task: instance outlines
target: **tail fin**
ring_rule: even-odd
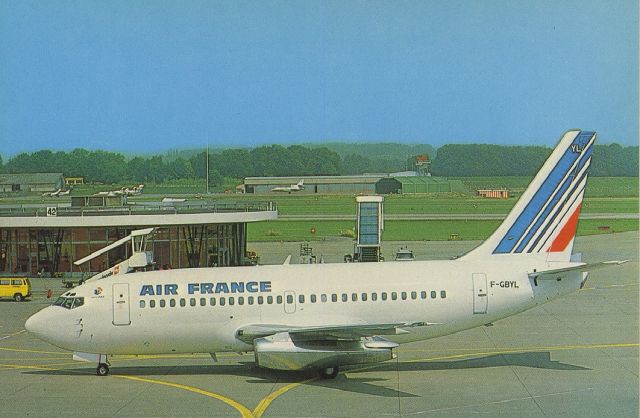
[[[587,179],[593,146],[596,138],[595,132],[574,130],[566,132],[552,153],[503,222],[485,242],[465,256],[471,258],[493,256],[525,256],[534,257],[547,261],[570,261],[577,224]]]

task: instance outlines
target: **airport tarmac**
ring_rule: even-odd
[[[120,356],[111,358],[111,376],[96,377],[94,364],[73,362],[69,353],[34,338],[24,330],[24,322],[28,316],[50,303],[45,290],[52,287],[56,294],[64,291],[59,282],[52,279],[34,280],[35,294],[31,302],[0,301],[0,416],[271,416],[275,417],[444,416],[598,416],[637,417],[639,412],[638,244],[639,234],[635,232],[577,238],[575,251],[584,253],[583,260],[592,262],[614,259],[632,259],[625,265],[593,272],[585,289],[495,324],[436,339],[401,346],[396,361],[345,370],[334,380],[319,380],[313,373],[288,373],[258,369],[253,365],[253,355],[221,354],[217,364],[206,354],[162,356]],[[419,259],[436,257],[449,258],[464,253],[477,243],[463,242],[406,242]],[[319,255],[321,250],[327,261],[342,261],[343,251],[352,251],[351,240],[311,243]],[[289,253],[297,254],[299,244],[294,243],[256,244],[265,259],[268,252],[277,262]],[[390,253],[404,243],[390,243],[384,251]]]

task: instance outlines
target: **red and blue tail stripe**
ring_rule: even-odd
[[[494,254],[505,254],[558,251],[562,242],[572,239],[575,232],[575,227],[586,182],[596,132],[579,132],[567,146],[562,155],[535,192],[532,197],[501,239],[493,251]],[[554,237],[550,247],[546,244]],[[560,251],[566,249],[566,243]]]

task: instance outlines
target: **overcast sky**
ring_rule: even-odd
[[[170,148],[194,148],[209,144],[238,146],[332,140],[355,141],[391,141],[435,144],[470,142],[554,145],[564,131],[573,128],[598,131],[601,143],[638,144],[638,6],[637,0],[469,1],[160,1],[46,1],[0,0],[0,153],[6,158],[18,152],[47,148],[68,150],[78,147],[130,152],[160,152]]]

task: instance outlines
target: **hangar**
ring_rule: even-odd
[[[309,176],[287,177],[245,177],[243,187],[245,193],[266,193],[271,192],[273,188],[293,185],[304,179],[304,189],[296,193],[358,193],[375,193],[375,183],[386,175],[382,174],[372,174],[370,175],[336,176]]]
[[[453,192],[468,193],[465,187],[461,180],[451,180],[442,177],[422,176],[399,176],[397,177],[389,177],[380,179],[376,184],[375,188],[375,192],[379,194],[404,194],[427,193],[440,193]]]
[[[24,174],[0,174],[0,192],[45,192],[57,190],[62,188],[64,184],[64,178],[62,173],[26,173]]]
[[[171,205],[84,206],[22,205],[0,207],[0,273],[15,273],[32,275],[43,274],[47,276],[86,272],[99,272],[129,257],[127,246],[118,247],[92,260],[80,270],[72,263],[129,234],[132,230],[156,226],[156,231],[150,242],[157,268],[180,268],[214,266],[235,266],[247,264],[248,260],[246,256],[247,223],[266,220],[277,219],[277,207],[271,202],[244,203],[238,204],[203,202],[185,202]]]

